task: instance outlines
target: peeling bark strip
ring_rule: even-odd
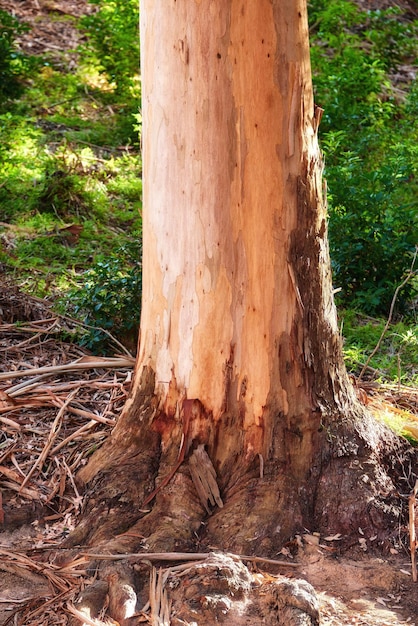
[[[216,472],[208,455],[204,449],[204,445],[200,445],[192,454],[189,460],[189,467],[193,482],[195,486],[200,499],[208,514],[210,514],[213,507],[217,506],[222,508],[223,504],[216,479]]]

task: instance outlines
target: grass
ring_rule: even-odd
[[[141,166],[137,134],[134,128],[135,120],[118,101],[112,103],[112,89],[97,69],[81,64],[74,73],[47,64],[33,77],[19,99],[9,103],[0,114],[0,190],[1,222],[0,231],[4,244],[0,257],[8,272],[18,275],[32,294],[43,296],[63,290],[62,275],[72,272],[67,284],[74,283],[74,269],[81,270],[108,256],[116,247],[133,241],[133,233],[141,231]],[[76,224],[81,230],[76,238],[65,237],[63,228]],[[41,280],[41,274],[48,275],[48,280]]]
[[[373,379],[380,383],[392,382],[403,385],[418,386],[418,325],[400,321],[391,325],[385,334],[379,349],[370,362],[364,377]],[[341,311],[342,332],[344,340],[344,353],[346,365],[349,372],[359,376],[369,356],[373,351],[381,336],[385,326],[386,320],[371,318],[355,311]]]

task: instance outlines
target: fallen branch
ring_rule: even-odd
[[[144,562],[153,562],[164,561],[168,562],[179,561],[194,561],[205,560],[215,552],[203,553],[182,553],[172,552],[150,553],[134,553],[120,554],[94,553],[82,552],[81,556],[87,557],[91,559],[116,561],[119,560],[138,560]],[[258,556],[238,555],[231,553],[225,553],[234,560],[239,561],[249,561],[255,563],[265,563],[273,565],[295,568],[299,567],[299,563],[293,563],[280,560],[270,559]]]
[[[4,380],[29,376],[36,376],[49,373],[55,374],[62,373],[66,373],[75,371],[95,369],[108,369],[133,367],[136,360],[132,357],[125,357],[82,357],[71,363],[64,365],[50,366],[38,368],[32,368],[25,370],[19,370],[0,373],[0,380]]]

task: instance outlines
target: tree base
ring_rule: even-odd
[[[84,508],[79,525],[66,541],[66,547],[87,546],[105,546],[107,551],[124,553],[140,551],[189,551],[216,550],[269,557],[276,555],[295,534],[306,531],[342,535],[342,546],[358,541],[359,526],[367,539],[373,537],[377,546],[389,542],[398,532],[403,505],[398,493],[409,493],[414,484],[406,484],[405,466],[410,466],[417,453],[408,444],[364,412],[361,419],[336,421],[324,428],[317,458],[305,480],[298,482],[273,461],[262,465],[258,456],[247,466],[237,464],[236,471],[227,479],[219,480],[222,500],[219,506],[209,501],[204,502],[193,481],[188,457],[179,467],[176,456],[177,445],[162,451],[159,437],[149,435],[149,424],[143,423],[140,430],[148,433],[147,437],[136,436],[133,446],[126,446],[126,439],[110,439],[80,474],[81,478],[88,479]]]

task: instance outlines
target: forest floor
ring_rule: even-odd
[[[53,313],[49,303],[20,293],[16,287],[5,284],[0,291],[0,384],[0,624],[70,624],[69,607],[89,579],[81,564],[68,568],[56,568],[48,559],[75,525],[83,504],[83,494],[78,491],[75,473],[109,434],[115,423],[129,391],[134,359],[126,355],[113,359],[93,357],[70,340],[77,330],[77,323]],[[312,528],[296,539],[297,549],[293,555],[277,555],[284,561],[288,560],[292,565],[279,572],[309,581],[318,593],[322,625],[397,626],[418,625],[418,583],[412,582],[406,515],[399,527],[399,542],[381,551],[364,542],[359,528],[359,544],[343,551],[338,548],[340,537],[324,538],[316,536]],[[81,37],[68,16],[80,16],[93,7],[83,0],[0,0],[0,8],[11,12],[31,25],[33,29],[22,37],[21,46],[28,53],[55,52],[61,61],[70,64],[77,62],[75,50]],[[148,613],[142,613],[134,623],[152,623]],[[266,569],[275,574],[274,567],[263,568],[260,564],[259,575]],[[385,2],[375,0],[373,8]],[[403,3],[412,8],[412,1]]]

